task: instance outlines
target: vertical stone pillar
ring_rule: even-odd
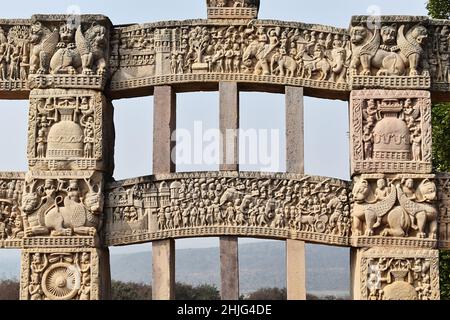
[[[94,300],[110,298],[109,250],[103,243],[102,230],[104,218],[103,211],[105,182],[111,179],[114,167],[114,140],[113,107],[110,100],[103,93],[108,76],[109,62],[109,42],[112,25],[108,18],[100,15],[81,15],[77,20],[80,24],[79,28],[73,28],[73,18],[62,15],[37,15],[32,17],[32,30],[37,42],[31,51],[29,83],[30,95],[28,134],[28,156],[29,170],[25,178],[22,199],[21,214],[24,230],[21,271],[21,299],[42,300]],[[51,35],[41,38],[42,30],[52,30]],[[61,57],[72,57],[79,51],[80,60]],[[95,45],[89,35],[96,34]],[[42,55],[44,46],[46,55]]]
[[[163,86],[154,88],[154,114],[153,147],[153,174],[159,174],[175,172],[176,169],[175,164],[174,154],[175,143],[172,139],[172,134],[176,128],[176,94],[173,88],[169,86]],[[175,298],[175,240],[165,240],[163,241],[156,241],[152,243],[153,278],[152,293],[153,300],[170,300]]]
[[[239,138],[238,134],[239,124],[239,92],[237,83],[231,82],[219,82],[220,106],[220,129],[221,133],[220,158],[220,171],[239,171]],[[221,294],[222,300],[239,300],[239,269],[238,246],[238,237],[220,237],[220,244],[221,285]]]
[[[437,241],[438,231],[438,223],[437,189],[431,163],[431,101],[429,92],[417,90],[355,90],[351,92],[350,111],[350,129],[351,163],[353,184],[352,227],[351,245],[355,247],[351,253],[352,297],[359,300],[432,300],[439,299],[439,281]]]
[[[285,91],[286,107],[286,162],[286,171],[289,173],[295,173],[304,174],[304,119],[303,88],[295,87],[286,87]],[[287,300],[306,300],[306,272],[305,249],[305,242],[296,240],[286,240],[286,258]]]

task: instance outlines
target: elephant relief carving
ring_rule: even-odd
[[[428,178],[418,182],[417,179],[397,177],[387,183],[386,178],[373,179],[371,180],[363,178],[356,182],[353,188],[353,208],[352,212],[353,224],[352,234],[356,236],[411,237],[436,239],[437,235],[437,210],[434,205],[436,198],[436,184]]]
[[[89,179],[81,180],[57,180],[48,179],[43,182],[34,180],[27,186],[23,199],[23,205],[22,209],[26,215],[25,232],[26,236],[43,236],[47,235],[56,236],[61,236],[84,235],[95,236],[101,224],[101,216],[103,205],[103,200],[102,187],[100,183],[95,183]]]

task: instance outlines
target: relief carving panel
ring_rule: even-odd
[[[360,282],[354,290],[358,291],[359,299],[364,300],[440,300],[439,283],[439,255],[437,250],[420,250],[397,248],[388,249],[384,248],[372,248],[367,250],[362,249],[358,256]]]
[[[426,247],[435,247],[437,243],[437,224],[438,220],[437,197],[437,190],[433,175],[418,175],[408,174],[397,175],[367,174],[355,177],[352,193],[352,245],[359,246],[373,246],[380,245]]]
[[[76,170],[85,169],[110,170],[112,155],[106,152],[112,152],[113,139],[108,139],[104,143],[103,136],[111,136],[113,128],[112,121],[112,108],[101,93],[89,90],[75,90],[53,89],[37,90],[31,92],[30,98],[28,148],[28,158],[30,167],[35,170],[65,170],[69,169]]]
[[[332,243],[345,245],[350,229],[350,214],[346,183],[338,180],[297,175],[248,173],[212,173],[168,175],[144,178],[140,181],[128,181],[113,183],[107,187],[105,209],[107,223],[106,228],[107,243],[117,244],[121,241],[141,241],[161,238],[223,234],[237,234],[279,238],[309,239],[314,242]]]
[[[25,174],[21,173],[10,173],[0,172],[0,247],[9,248],[16,248],[22,246],[22,240],[24,236],[24,215],[21,209],[22,203],[22,195],[24,183],[24,178]]]
[[[422,88],[426,89],[430,87],[430,70],[426,57],[427,41],[430,35],[427,17],[385,16],[375,18],[371,16],[353,16],[350,31],[353,55],[350,66],[352,89],[365,88]]]
[[[432,169],[431,158],[432,133],[431,128],[431,106],[430,93],[425,91],[373,90],[351,91],[350,119],[351,153],[352,174],[377,172],[390,173],[400,172],[407,173],[430,173]]]
[[[34,250],[28,249],[22,251],[21,282],[21,288],[20,295],[22,300],[97,300],[101,298],[102,292],[101,284],[102,278],[101,270],[99,270],[100,260],[102,257],[100,251],[95,249],[48,249]]]
[[[97,15],[83,15],[75,17],[60,15],[34,15],[32,19],[30,31],[31,52],[30,65],[30,78],[31,88],[46,88],[50,87],[69,88],[80,88],[103,89],[105,84],[109,67],[109,36],[111,24],[106,17]]]
[[[84,245],[92,246],[96,244],[103,222],[103,206],[104,202],[103,189],[104,191],[102,174],[87,171],[79,174],[72,172],[55,172],[37,177],[31,173],[27,174],[25,183],[21,209],[24,214],[25,240],[25,247],[31,247],[46,243],[46,246],[53,246],[58,243],[59,246]],[[82,237],[81,241],[74,241],[73,237]],[[54,239],[47,240],[42,238],[49,237]],[[38,236],[36,240],[30,239]]]

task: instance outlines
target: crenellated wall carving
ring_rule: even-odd
[[[143,238],[153,239],[174,237],[228,234],[236,234],[274,238],[284,238],[307,239],[314,242],[330,243],[346,245],[350,227],[350,210],[348,200],[348,184],[339,180],[297,175],[248,173],[221,173],[212,172],[196,174],[177,174],[144,178],[140,181],[129,180],[108,185],[105,205],[106,223],[106,241],[111,244],[117,244],[121,242],[142,242]]]

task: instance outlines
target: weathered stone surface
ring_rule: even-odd
[[[292,174],[269,174],[242,172],[211,172],[204,173],[169,174],[113,183],[107,186],[105,210],[107,216],[106,234],[107,242],[111,245],[142,242],[160,239],[197,236],[224,235],[260,236],[282,239],[302,239],[316,242],[346,245],[350,228],[350,216],[347,192],[348,184],[338,180]]]
[[[22,300],[97,300],[109,298],[109,287],[103,282],[110,277],[109,270],[109,259],[108,249],[70,249],[66,248],[50,249],[40,248],[42,249],[27,249],[22,251],[21,280],[21,288],[20,295]]]
[[[431,173],[432,167],[431,160],[432,156],[431,151],[432,140],[431,127],[431,106],[430,93],[425,91],[375,90],[362,90],[360,91],[352,91],[350,107],[350,128],[351,168],[352,174],[377,172],[382,173]]]
[[[112,25],[108,18],[100,15],[81,15],[77,16],[63,15],[33,15],[30,30],[30,57],[29,68],[31,88],[85,88],[102,90],[105,85],[109,70],[109,52],[110,48],[109,41]]]
[[[439,215],[438,222],[439,228],[438,235],[439,243],[439,247],[445,249],[450,249],[450,174],[446,173],[436,174],[437,193],[438,203],[438,211]]]
[[[352,197],[353,201],[351,213],[353,223],[352,230],[352,244],[356,246],[392,246],[435,247],[437,243],[437,233],[438,211],[436,204],[437,196],[437,190],[433,175],[397,174],[399,175],[365,174],[354,178]]]
[[[35,89],[30,93],[28,148],[28,155],[29,165],[32,170],[101,170],[111,174],[114,166],[114,133],[112,105],[102,93],[91,90],[81,90],[51,89],[39,90]]]
[[[259,0],[206,0],[208,12],[208,19],[255,19],[257,18],[260,2]]]
[[[357,300],[440,300],[439,283],[439,255],[437,250],[423,250],[399,248],[375,248],[366,249],[356,249],[352,251],[352,266],[353,298]]]

